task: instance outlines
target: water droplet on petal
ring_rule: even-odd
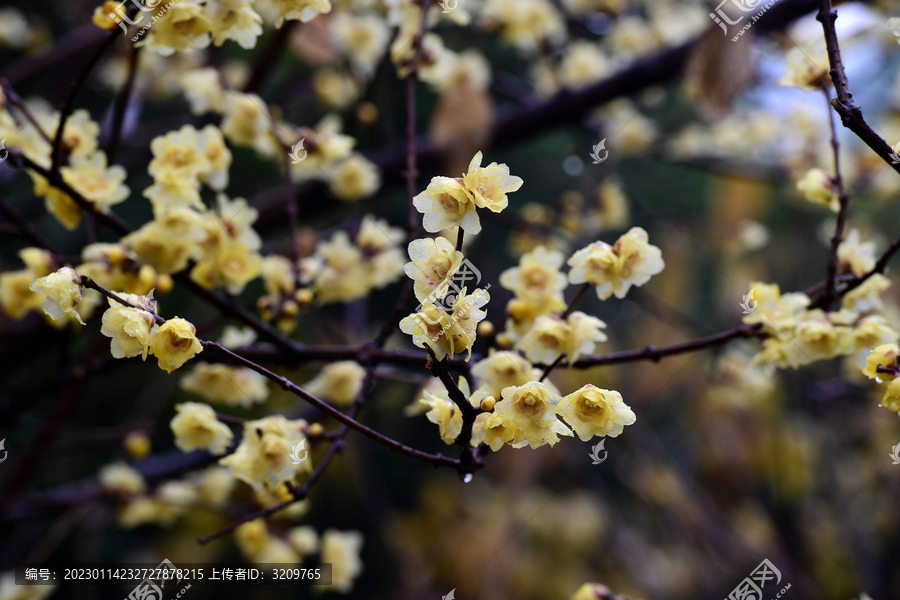
[[[875,380],[878,383],[883,383],[883,381],[880,377],[876,377]]]
[[[470,483],[473,479],[473,475],[470,473],[466,473],[463,478],[463,482],[466,483]]]

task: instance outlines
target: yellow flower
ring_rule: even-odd
[[[548,250],[543,246],[539,246],[532,251],[521,256],[519,266],[508,269],[501,274],[500,279],[501,286],[514,292],[517,298],[536,305],[542,305],[544,313],[554,312],[565,307],[562,291],[567,286],[567,277],[559,271],[565,259],[563,253],[553,250]]]
[[[346,232],[338,231],[329,241],[318,243],[314,257],[304,260],[302,268],[305,272],[312,274],[314,292],[321,303],[340,302],[348,302],[365,296],[369,291],[369,280],[366,262],[362,253],[350,240]]]
[[[486,167],[481,167],[482,153],[478,152],[473,158],[463,179],[466,189],[472,197],[476,206],[480,208],[486,208],[493,212],[498,213],[507,207],[508,203],[507,193],[517,191],[523,185],[523,180],[519,177],[510,175],[509,167],[505,164],[492,163]]]
[[[381,179],[377,166],[360,154],[354,152],[350,157],[332,165],[327,169],[329,188],[332,194],[342,201],[351,202],[373,195],[381,185]]]
[[[30,287],[36,276],[32,270],[26,268],[25,270],[11,271],[0,273],[0,304],[8,316],[15,320],[19,320],[32,311],[39,311],[46,300],[44,294],[32,291]]]
[[[799,88],[804,90],[811,91],[824,88],[829,84],[830,80],[828,76],[829,62],[823,42],[817,44],[815,48],[810,49],[794,48],[787,52],[786,59],[785,71],[778,84],[782,86]]]
[[[158,326],[154,317],[147,310],[155,313],[157,309],[156,303],[146,296],[139,296],[132,294],[124,294],[119,297],[135,306],[144,307],[146,310],[124,306],[112,299],[108,299],[110,308],[105,311],[102,318],[101,334],[111,338],[111,353],[114,358],[134,357],[140,355],[145,361],[149,351],[151,339],[158,330]]]
[[[548,0],[487,0],[481,12],[481,25],[489,29],[502,25],[501,34],[504,40],[525,52],[534,52],[545,42],[560,42],[566,38],[566,26],[559,13]]]
[[[643,228],[635,227],[618,239],[613,246],[601,241],[595,242],[575,253],[566,263],[572,267],[568,275],[570,283],[590,283],[595,286],[598,297],[603,301],[614,294],[619,299],[624,298],[631,286],[640,287],[663,270],[665,265],[659,248],[648,243],[648,234]]]
[[[211,364],[204,362],[199,362],[183,377],[179,386],[184,390],[202,397],[208,401],[220,403],[231,406],[240,406],[244,408],[249,408],[255,403],[262,403],[267,399],[269,392],[266,377],[246,367],[233,367],[220,364]]]
[[[280,28],[285,20],[299,20],[304,23],[311,21],[320,14],[326,14],[330,12],[332,8],[330,0],[281,0],[279,7],[279,11],[276,23],[276,28]]]
[[[318,535],[313,527],[309,526],[303,526],[294,528],[288,531],[288,540],[292,547],[302,556],[310,555],[319,552],[319,542]]]
[[[226,503],[234,488],[236,481],[226,469],[218,466],[213,466],[193,475],[194,479],[200,499],[215,507],[221,507]]]
[[[363,569],[363,564],[359,556],[364,540],[363,536],[360,532],[354,531],[341,532],[330,528],[323,533],[321,541],[321,562],[332,564],[332,583],[322,589],[328,590],[332,589],[338,592],[346,594],[352,590],[353,580],[361,574]]]
[[[852,334],[854,345],[854,350],[858,352],[863,351],[867,351],[881,344],[895,342],[900,338],[900,334],[891,327],[883,316],[879,315],[870,315],[859,320],[855,325]]]
[[[617,391],[598,388],[588,384],[567,396],[557,405],[556,411],[574,431],[582,441],[587,441],[596,436],[616,437],[623,432],[624,426],[633,424],[636,420],[634,412],[623,401],[621,394]]]
[[[202,345],[195,335],[197,329],[186,320],[176,317],[161,325],[151,339],[150,348],[150,353],[158,358],[160,368],[170,373],[202,351]]]
[[[787,367],[796,368],[810,363],[811,359],[798,345],[795,341],[784,335],[774,334],[764,340],[762,350],[752,358],[750,365],[765,364],[769,370],[774,367]]]
[[[55,262],[53,255],[50,251],[34,247],[30,247],[19,250],[18,255],[27,268],[31,270],[37,277],[42,277],[48,275],[54,271],[53,266]]]
[[[452,227],[460,227],[469,234],[478,234],[481,230],[481,226],[474,201],[460,180],[446,177],[434,177],[424,192],[414,197],[413,204],[417,211],[424,214],[423,223],[424,229],[431,233],[437,233],[444,229]]]
[[[880,405],[891,411],[900,413],[900,379],[892,379],[888,385]]]
[[[415,281],[414,290],[416,298],[421,302],[438,290],[448,277],[457,271],[463,260],[463,256],[461,252],[456,251],[454,245],[444,237],[415,239],[408,245],[408,250],[411,261],[405,265],[405,271],[408,277]],[[448,290],[443,288],[444,296]]]
[[[211,172],[211,165],[199,138],[198,131],[191,125],[185,125],[176,131],[171,131],[162,136],[155,137],[151,142],[150,147],[153,156],[148,167],[148,172],[156,179],[165,175],[177,181],[190,182],[197,180]],[[164,21],[169,19],[168,15]]]
[[[81,279],[75,271],[68,267],[64,267],[49,275],[35,280],[29,286],[32,291],[42,292],[47,296],[42,309],[55,321],[68,314],[84,325],[80,315],[76,312],[75,307],[82,301],[83,289],[81,283]]]
[[[95,153],[98,147],[98,136],[100,132],[100,126],[90,118],[90,114],[85,109],[76,109],[66,121],[62,138],[62,147],[64,152],[70,160],[75,159],[87,158]],[[37,119],[51,138],[54,138],[59,125],[60,113],[54,113],[46,118],[38,114]]]
[[[813,168],[806,172],[801,179],[797,181],[796,187],[809,202],[829,207],[835,213],[839,212],[840,208],[839,194],[835,188],[833,178],[823,170],[818,168]]]
[[[453,444],[456,438],[460,435],[463,423],[462,414],[455,402],[451,400],[445,387],[441,384],[434,386],[433,391],[427,387],[423,391],[423,396],[405,410],[407,416],[413,416],[423,409],[429,421],[438,425],[441,438],[446,444]],[[460,377],[457,384],[460,390],[469,400],[473,406],[479,407],[488,394],[487,389],[479,389],[472,395],[468,383],[464,377]],[[476,446],[480,443],[481,439],[476,440],[476,433],[473,426],[473,438],[470,445]]]
[[[232,143],[242,146],[252,147],[265,156],[272,156],[277,149],[271,139],[269,112],[266,104],[258,95],[235,92],[225,92],[225,112],[221,127],[223,133]]]
[[[175,438],[175,445],[185,453],[197,449],[203,449],[214,455],[224,454],[233,439],[233,434],[227,425],[218,421],[214,410],[207,404],[189,402],[176,405],[177,414],[172,420],[170,425]]]
[[[891,372],[898,370],[898,357],[900,357],[900,350],[896,344],[882,344],[873,349],[867,359],[866,365],[862,370],[863,374],[870,378],[880,381],[893,379],[896,374]],[[883,367],[887,372],[879,372],[877,367]]]
[[[850,309],[862,313],[875,310],[880,310],[884,307],[879,296],[892,284],[890,280],[879,272],[866,279],[862,284],[844,294],[842,301],[842,307]]]
[[[854,227],[839,245],[838,250],[839,265],[841,273],[851,273],[857,276],[861,276],[867,273],[873,269],[877,261],[876,254],[876,246],[875,241],[861,242],[859,231]]]
[[[213,20],[212,32],[214,45],[220,46],[228,39],[235,40],[243,49],[253,49],[256,45],[257,39],[263,32],[262,24],[263,19],[251,6],[243,5],[241,0],[233,1],[223,2]]]
[[[845,326],[835,326],[821,310],[808,311],[794,329],[793,337],[795,341],[809,358],[815,360],[831,358],[837,356],[847,354],[853,351],[853,343],[852,328]]]
[[[593,353],[596,343],[606,342],[607,336],[600,330],[607,325],[598,318],[587,315],[579,311],[575,311],[565,320],[555,315],[545,315],[537,318],[531,328],[517,344],[517,348],[521,349],[532,362],[550,364],[563,353],[567,353],[567,361],[571,366],[581,355]]]
[[[45,199],[45,208],[67,229],[71,231],[77,229],[83,213],[81,206],[72,199],[68,194],[53,186],[44,177],[28,170],[34,184],[33,189],[34,194]]]
[[[337,406],[348,406],[354,402],[362,390],[362,386],[367,370],[354,361],[339,361],[326,366],[311,380],[305,384],[304,388],[310,393],[328,401]]]
[[[249,484],[258,493],[264,489],[275,490],[283,483],[294,480],[300,470],[311,471],[311,460],[306,460],[298,465],[294,464],[290,456],[292,449],[305,440],[302,430],[306,424],[303,420],[291,421],[280,415],[275,415],[258,420],[245,422],[242,440],[234,453],[220,460],[219,464],[228,468],[233,476]]]
[[[558,435],[572,436],[572,432],[560,421],[556,418],[555,410],[560,401],[559,395],[552,387],[545,383],[533,381],[518,387],[512,386],[501,391],[503,399],[495,404],[493,412],[484,421],[485,442],[496,452],[506,442],[516,449],[529,445],[534,449],[546,444],[555,445],[559,440]]]
[[[454,301],[451,312],[446,312],[430,300],[426,300],[419,311],[404,318],[400,323],[401,331],[412,336],[414,345],[423,348],[430,347],[439,360],[449,353],[451,358],[457,353],[467,350],[470,358],[476,335],[478,323],[486,317],[486,311],[479,310],[491,299],[486,290],[477,289],[471,294],[467,294],[464,287]]]
[[[221,76],[218,70],[212,67],[205,67],[187,71],[181,76],[180,81],[183,92],[190,105],[192,114],[199,115],[209,112],[216,112],[221,113],[225,111],[224,98],[224,91],[222,87]]]
[[[208,289],[218,286],[224,286],[230,295],[240,294],[248,283],[260,275],[262,266],[262,257],[248,248],[245,244],[233,240],[228,236],[223,236],[223,242],[217,245],[212,251],[204,250],[204,259],[197,264],[191,273],[191,279]]]
[[[343,11],[334,16],[328,24],[329,31],[339,50],[346,55],[355,73],[367,78],[374,74],[374,70],[384,53],[390,40],[391,30],[382,17],[372,14],[357,15],[349,11]]]
[[[771,335],[782,336],[796,325],[802,317],[811,300],[803,293],[790,293],[782,295],[778,284],[767,284],[760,282],[751,282],[750,288],[757,303],[757,309],[743,317],[743,322],[748,324],[762,323],[765,330]]]
[[[146,486],[143,476],[136,470],[121,462],[117,462],[106,466],[102,468],[98,475],[101,487],[106,490],[121,492],[129,494],[138,494],[144,491]]]
[[[203,5],[186,2],[178,2],[169,7],[163,17],[158,19],[145,38],[136,43],[137,47],[145,46],[153,52],[162,56],[170,56],[176,52],[190,53],[208,47],[213,23]]]
[[[135,459],[141,459],[146,457],[150,452],[152,448],[150,439],[146,433],[142,431],[131,431],[123,441],[123,446],[131,457]]]
[[[447,399],[436,396],[425,390],[423,399],[419,401],[429,409],[426,415],[429,421],[438,425],[441,438],[448,445],[453,444],[461,432],[463,423],[462,414],[454,402],[448,398]]]
[[[509,351],[492,351],[488,357],[474,364],[472,368],[472,374],[478,379],[480,387],[485,387],[490,395],[495,398],[499,398],[503,389],[512,386],[520,386],[540,378],[541,370],[534,368],[528,360],[517,353]]]
[[[242,554],[247,558],[251,560],[263,550],[270,541],[270,537],[266,523],[264,519],[257,519],[242,524],[235,529],[235,542]]]
[[[100,151],[88,158],[72,161],[71,165],[60,168],[64,181],[85,198],[93,203],[97,210],[104,213],[109,212],[110,207],[123,201],[129,196],[131,190],[123,183],[127,175],[125,169],[118,165],[107,167],[106,154]]]
[[[568,48],[559,68],[558,78],[564,87],[571,90],[580,90],[602,79],[610,74],[612,69],[612,64],[602,51],[597,43],[581,40],[572,43]]]
[[[201,216],[196,212],[186,208],[174,208],[146,224],[136,231],[122,238],[121,242],[135,251],[143,262],[151,264],[161,273],[175,273],[184,269],[190,260],[199,252],[204,236]]]
[[[92,16],[92,20],[94,24],[103,29],[112,30],[119,26],[117,22],[110,15],[115,13],[120,3],[117,3],[112,0],[108,0],[101,5],[95,8]]]

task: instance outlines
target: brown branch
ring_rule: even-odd
[[[555,367],[556,367],[568,356],[566,352],[562,352],[552,363],[545,368],[538,382],[543,382]]]
[[[4,69],[6,78],[13,84],[17,84],[21,81],[38,73],[48,73],[50,67],[71,57],[81,51],[101,41],[105,32],[92,23],[88,23],[68,33],[57,41],[52,47],[41,53],[25,56],[17,62]]]
[[[853,100],[843,63],[838,39],[835,28],[835,22],[837,18],[837,12],[833,10],[831,0],[818,0],[818,13],[816,17],[822,24],[830,66],[830,75],[835,87],[837,97],[831,101],[831,105],[841,117],[843,126],[851,130],[897,172],[900,173],[900,163],[894,164],[891,159],[893,151],[892,147],[868,125],[859,106]]]
[[[75,99],[91,73],[106,52],[111,48],[121,32],[121,28],[117,28],[109,33],[100,46],[82,70],[71,86],[68,96],[61,109],[58,126],[52,146],[51,155],[51,171],[55,173],[59,170],[61,159],[60,153],[65,125],[74,108]]]
[[[837,134],[837,128],[831,111],[829,108],[828,117],[831,134],[831,143],[834,160],[834,167],[833,184],[838,192],[840,205],[837,220],[835,232],[831,242],[831,247],[826,279],[826,288],[822,300],[823,305],[826,309],[833,301],[835,294],[835,280],[838,269],[838,250],[843,238],[844,229],[846,224],[849,200],[842,178],[840,166],[840,146]],[[829,91],[826,87],[823,91],[826,101],[830,106],[831,100]]]
[[[125,82],[120,92],[115,101],[115,108],[108,142],[106,150],[108,165],[114,162],[113,158],[118,148],[120,140],[121,132],[124,120],[130,100],[137,69],[140,52],[138,47],[132,46],[130,52],[127,77]]]
[[[605,365],[644,360],[656,362],[665,357],[699,350],[720,345],[737,338],[758,336],[761,332],[762,326],[758,324],[746,324],[715,334],[687,342],[672,345],[659,348],[649,345],[643,349],[615,352],[598,355],[583,356],[572,364],[572,368],[588,368],[601,365]],[[545,365],[535,363],[535,367],[541,368]]]
[[[570,303],[564,312],[560,316],[561,319],[566,320],[571,314],[574,310],[577,305],[586,292],[590,289],[591,285],[592,284],[585,282],[579,290],[577,294]]]
[[[276,63],[276,59],[283,49],[298,21],[292,20],[285,22],[272,36],[254,64],[251,74],[242,90],[245,93],[253,93],[257,90]]]
[[[35,117],[22,99],[15,91],[6,79],[0,79],[0,86],[7,100],[21,112],[25,117],[35,128],[44,140],[52,145],[52,140],[43,128],[37,121]]]
[[[300,397],[322,412],[334,418],[343,424],[369,437],[385,446],[393,452],[422,460],[434,466],[458,466],[459,461],[444,456],[440,454],[432,455],[407,446],[388,437],[362,424],[283,377],[239,355],[215,342],[199,340],[204,349],[211,348],[228,356],[237,363],[250,369],[266,377],[288,391]],[[158,314],[128,302],[115,293],[98,284],[89,277],[81,276],[83,286],[93,289],[123,305],[147,312],[153,315],[158,325],[166,324],[166,320]]]
[[[10,163],[18,167],[30,169],[47,179],[50,184],[66,193],[84,210],[96,214],[99,221],[118,234],[123,236],[131,233],[130,227],[112,212],[103,212],[97,211],[95,206],[67,183],[63,179],[58,170],[49,170],[39,165],[23,154],[20,150],[13,148],[9,150]]]
[[[7,219],[16,226],[22,237],[36,246],[49,250],[55,254],[59,254],[59,252],[53,249],[52,244],[37,231],[18,211],[8,204],[0,196],[0,212]]]

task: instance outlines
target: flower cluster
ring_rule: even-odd
[[[248,484],[257,492],[267,489],[275,491],[282,483],[293,481],[300,472],[312,472],[311,460],[304,461],[300,464],[294,464],[290,457],[291,449],[305,441],[304,430],[307,424],[302,420],[290,420],[279,414],[269,417],[245,423],[242,440],[234,453],[223,458],[218,462],[229,470],[234,477]]]
[[[349,302],[365,296],[373,289],[380,289],[397,280],[403,274],[404,262],[402,251],[397,245],[405,236],[402,229],[389,226],[386,221],[366,216],[363,220],[354,243],[346,232],[338,231],[327,241],[320,242],[312,256],[302,259],[299,266],[301,282],[308,285],[318,303]],[[284,281],[285,272],[280,274]]]
[[[744,322],[750,324],[759,323],[766,334],[761,351],[752,359],[751,364],[764,364],[770,367],[795,368],[817,361],[841,356],[856,355],[858,362],[862,361],[872,348],[888,342],[895,342],[900,336],[881,315],[865,313],[875,305],[868,297],[880,293],[882,280],[877,278],[843,298],[841,311],[827,312],[820,309],[808,309],[811,300],[803,293],[781,294],[778,284],[751,283],[757,303],[756,309],[744,317]]]

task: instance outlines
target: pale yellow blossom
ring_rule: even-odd
[[[225,453],[233,438],[233,434],[227,425],[218,421],[214,410],[207,404],[191,402],[176,405],[177,414],[170,423],[171,429],[175,437],[175,445],[185,453],[197,449],[207,450],[211,455],[220,455]]]

